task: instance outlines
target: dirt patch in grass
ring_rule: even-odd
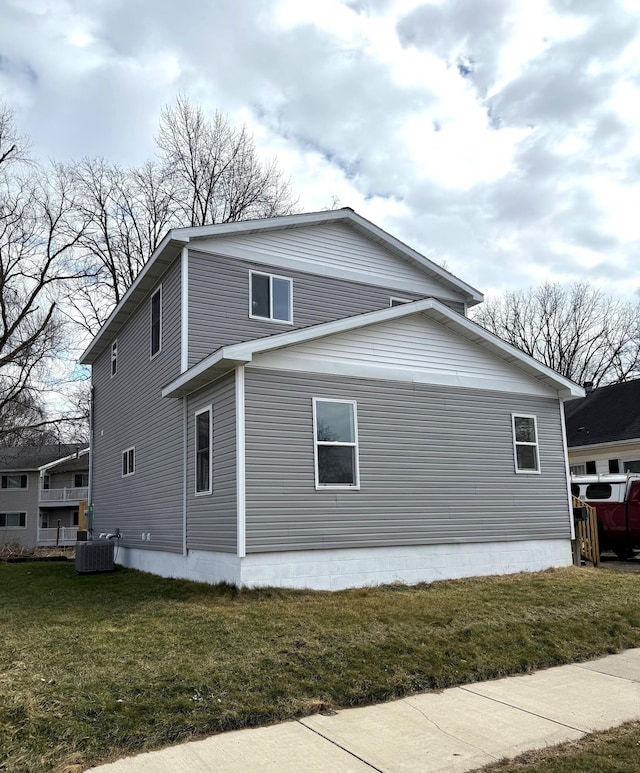
[[[0,771],[53,771],[74,764],[87,765],[217,732],[295,718],[321,710],[384,701],[422,690],[435,689],[581,660],[640,645],[640,600],[637,576],[586,569],[566,569],[533,574],[443,582],[413,587],[395,586],[330,593],[265,589],[250,591],[164,579],[124,569],[109,574],[77,575],[72,566],[56,564],[0,564]]]
[[[640,769],[640,722],[630,722],[619,727],[589,735],[577,741],[573,741],[550,748],[528,752],[510,761],[504,761],[484,767],[476,773],[638,773]]]

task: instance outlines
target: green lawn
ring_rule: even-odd
[[[571,742],[547,749],[528,752],[511,761],[505,761],[482,768],[482,773],[637,773],[640,769],[640,722],[630,722],[620,727],[590,735],[580,740]]]
[[[373,703],[431,688],[440,688],[583,659],[640,645],[640,577],[588,569],[566,569],[530,575],[443,582],[414,587],[395,586],[330,593],[266,589],[247,592],[171,580],[122,569],[112,574],[76,575],[71,564],[0,564],[0,771],[57,771],[113,758],[215,732],[292,718],[329,708]]]

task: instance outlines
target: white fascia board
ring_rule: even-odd
[[[353,330],[419,313],[424,313],[475,343],[482,346],[497,356],[519,368],[533,378],[540,380],[558,392],[559,397],[570,396],[584,396],[583,388],[558,374],[554,371],[433,298],[428,298],[353,316],[223,347],[204,359],[161,390],[163,397],[176,397],[193,391],[224,372],[225,367],[229,370],[237,365],[250,363],[255,354],[278,350],[285,347]]]
[[[146,298],[148,287],[146,286],[151,274],[151,282],[157,281],[166,269],[171,261],[189,241],[183,237],[181,232],[189,229],[172,229],[164,238],[146,263],[121,300],[79,359],[79,364],[91,364],[104,349],[109,341],[117,335],[140,302]],[[157,276],[153,275],[159,261],[162,269]]]

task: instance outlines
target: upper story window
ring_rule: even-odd
[[[212,410],[210,407],[195,413],[195,449],[196,471],[196,494],[210,494],[212,490]]]
[[[1,489],[27,489],[28,485],[28,477],[26,474],[18,475],[2,475],[0,485]]]
[[[162,308],[162,286],[160,286],[156,292],[152,295],[151,302],[151,331],[150,356],[153,358],[161,349]]]
[[[538,446],[536,417],[534,416],[512,414],[512,422],[514,449],[515,465],[517,473],[540,473]]]
[[[135,474],[135,446],[124,451],[123,450],[122,459],[122,475],[123,477]]]
[[[316,488],[359,488],[359,472],[356,405],[355,401],[329,400],[314,398],[313,403],[315,466]]]
[[[88,477],[89,479],[88,473],[75,473],[74,476],[74,488],[83,488],[88,487]]]
[[[117,339],[112,343],[111,350],[111,377],[115,376],[117,372],[117,360],[118,346]]]
[[[49,474],[44,474],[42,477],[42,486],[43,490],[49,490],[50,488],[50,482],[51,482]]]
[[[0,528],[26,528],[26,512],[8,512],[6,513],[0,513]]]
[[[284,277],[256,272],[250,272],[250,284],[249,317],[291,323],[292,319],[292,280]]]

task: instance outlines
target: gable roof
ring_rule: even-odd
[[[575,447],[640,438],[640,379],[624,382],[597,388],[580,400],[573,400],[565,404],[565,413],[568,447]]]
[[[199,240],[242,234],[252,234],[276,230],[284,230],[340,222],[347,225],[406,261],[461,295],[468,306],[482,302],[484,296],[477,290],[349,208],[334,210],[203,226],[173,229],[165,236],[123,298],[81,357],[80,362],[84,364],[92,363],[100,355],[177,257],[182,248],[188,245],[196,246]]]
[[[254,355],[392,320],[417,314],[424,314],[503,360],[517,367],[526,374],[557,391],[561,398],[575,397],[584,395],[583,388],[530,357],[457,312],[450,309],[436,299],[428,298],[417,301],[290,331],[220,348],[180,375],[162,390],[162,397],[179,397],[193,392],[228,372],[238,365],[250,363]]]
[[[64,459],[72,459],[78,451],[88,450],[87,444],[54,444],[52,445],[34,446],[0,447],[0,470],[5,472],[18,471],[24,472],[37,470],[52,463],[56,463]]]

